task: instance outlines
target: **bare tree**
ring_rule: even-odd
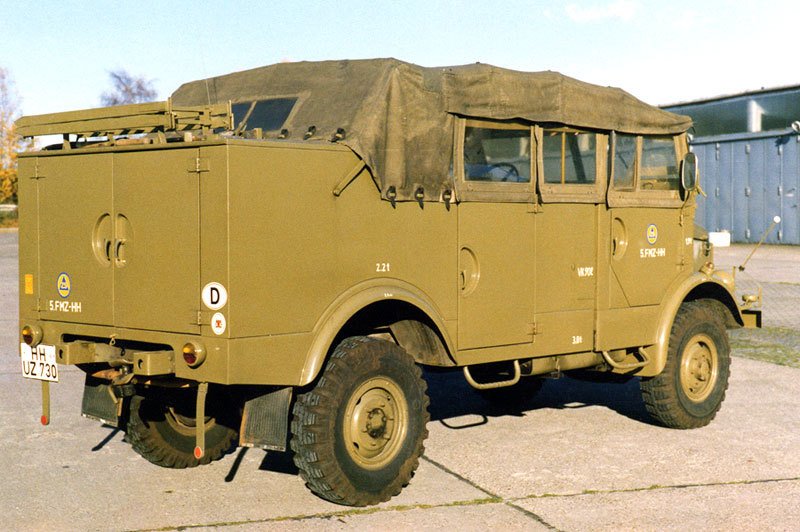
[[[108,72],[113,89],[103,92],[101,96],[101,104],[104,106],[109,106],[154,101],[157,97],[157,90],[152,86],[153,81],[140,76],[135,76],[122,69]]]

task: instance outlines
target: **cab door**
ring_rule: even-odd
[[[456,170],[460,176],[459,184],[458,225],[459,266],[457,282],[459,292],[458,315],[458,351],[490,347],[531,344],[534,307],[534,234],[535,212],[531,179],[531,127],[519,123],[460,120],[457,138]],[[514,354],[521,357],[525,352],[522,347]]]
[[[608,195],[609,211],[608,220],[610,265],[608,283],[608,299],[598,321],[598,334],[601,350],[646,344],[649,340],[650,329],[642,324],[654,323],[657,310],[669,286],[692,265],[694,203],[685,205],[681,198],[679,187],[679,162],[685,152],[685,138],[681,136],[639,136],[616,134],[613,149],[613,179]]]
[[[538,153],[538,181],[542,199],[541,212],[537,214],[536,235],[536,305],[534,346],[536,355],[576,353],[593,350],[595,318],[597,299],[599,218],[603,208],[605,187],[607,135],[565,127],[543,129],[536,127]]]

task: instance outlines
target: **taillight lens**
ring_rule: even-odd
[[[196,367],[203,363],[205,359],[205,350],[202,345],[194,342],[187,342],[182,349],[182,353],[185,363],[191,367]]]
[[[42,332],[40,328],[36,326],[28,325],[22,326],[21,334],[23,341],[28,345],[33,347],[37,345],[41,342],[42,336]]]

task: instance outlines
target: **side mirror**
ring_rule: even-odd
[[[699,186],[697,179],[698,162],[696,154],[690,152],[686,154],[681,163],[680,172],[681,185],[684,191],[689,192],[698,190]]]

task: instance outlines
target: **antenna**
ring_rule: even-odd
[[[768,228],[764,232],[760,240],[744,261],[738,268],[739,271],[745,271],[745,266],[750,259],[758,248],[762,245],[768,235],[775,227],[781,220],[780,216],[775,216],[772,222]]]

